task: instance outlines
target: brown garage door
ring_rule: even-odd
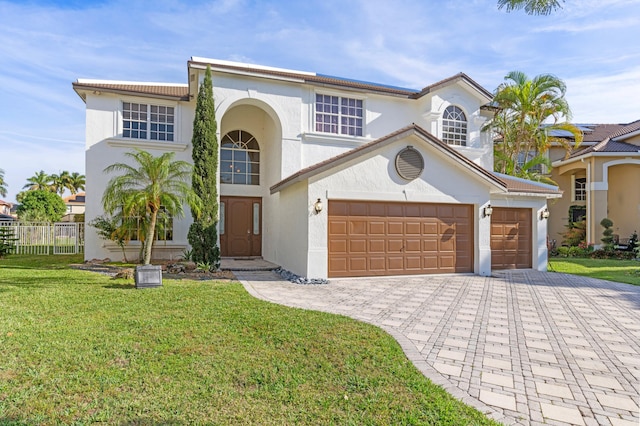
[[[501,269],[532,268],[532,213],[531,209],[516,208],[501,208],[495,207],[491,216],[491,243],[492,269]]]
[[[329,261],[328,277],[341,277],[468,272],[473,272],[473,208],[469,205],[338,201],[330,200],[328,209],[329,219],[328,239]]]

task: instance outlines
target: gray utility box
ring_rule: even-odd
[[[134,276],[135,280],[135,287],[139,289],[161,287],[162,285],[162,270],[161,266],[157,265],[145,265],[136,267]]]

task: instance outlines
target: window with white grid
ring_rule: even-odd
[[[446,108],[443,115],[443,121],[442,139],[446,144],[466,146],[467,136],[467,120],[463,111],[458,107],[453,105]]]
[[[586,178],[577,178],[575,179],[574,188],[574,201],[585,201],[586,199]]]
[[[363,136],[363,119],[364,115],[363,100],[329,95],[316,94],[315,125],[315,130],[319,132],[339,134],[353,136]]]
[[[123,137],[127,138],[151,140],[164,141],[174,141],[174,107],[123,102]]]

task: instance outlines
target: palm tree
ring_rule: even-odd
[[[51,177],[42,170],[38,172],[33,176],[27,179],[27,184],[23,185],[23,189],[34,190],[52,190],[52,181]]]
[[[182,217],[184,213],[182,202],[186,201],[193,211],[200,212],[202,202],[192,189],[190,185],[192,167],[188,162],[173,160],[175,153],[168,152],[156,157],[145,151],[137,149],[124,154],[135,162],[135,166],[123,163],[116,163],[106,168],[104,173],[122,172],[122,174],[114,177],[109,181],[103,195],[102,202],[106,212],[112,214],[121,209],[123,217],[130,218],[138,216],[146,226],[146,234],[144,240],[144,265],[150,264],[158,214],[162,207],[171,217]]]
[[[57,193],[62,196],[67,188],[71,187],[71,176],[68,171],[64,171],[59,174],[54,174],[50,175],[51,183],[51,190]]]
[[[498,0],[498,9],[501,9],[505,7],[507,12],[524,9],[525,12],[530,15],[548,15],[557,9],[561,9],[562,7],[559,0]],[[564,3],[564,0],[561,1]]]
[[[85,189],[86,179],[85,175],[81,174],[77,172],[73,172],[70,176],[68,189],[69,189],[72,195],[76,194],[80,191]]]
[[[558,120],[571,118],[571,111],[565,99],[566,87],[563,81],[550,74],[539,75],[530,80],[525,73],[514,71],[507,74],[505,82],[496,89],[494,102],[499,110],[484,128],[493,130],[496,136],[495,153],[495,170],[502,173],[518,175],[518,166],[528,163],[533,167],[544,163],[545,154],[554,143],[564,147],[567,157],[573,145],[566,139],[554,136],[553,131],[562,130],[567,131],[573,135],[575,141],[573,147],[578,147],[582,140],[582,132],[571,123]]]
[[[4,179],[4,173],[5,173],[3,169],[0,169],[0,196],[6,197],[8,192],[7,191],[7,185]]]

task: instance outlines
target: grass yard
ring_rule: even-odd
[[[580,258],[550,258],[550,266],[549,270],[559,272],[590,277],[595,278],[636,285],[640,285],[640,262],[633,260],[600,259]]]
[[[0,425],[107,423],[132,425],[181,424],[408,424],[451,425],[494,424],[482,414],[458,401],[423,377],[405,357],[396,341],[378,328],[340,316],[288,308],[260,301],[249,296],[237,281],[165,280],[161,289],[135,290],[132,281],[113,280],[97,273],[68,269],[67,263],[82,261],[78,256],[12,256],[0,260]]]

